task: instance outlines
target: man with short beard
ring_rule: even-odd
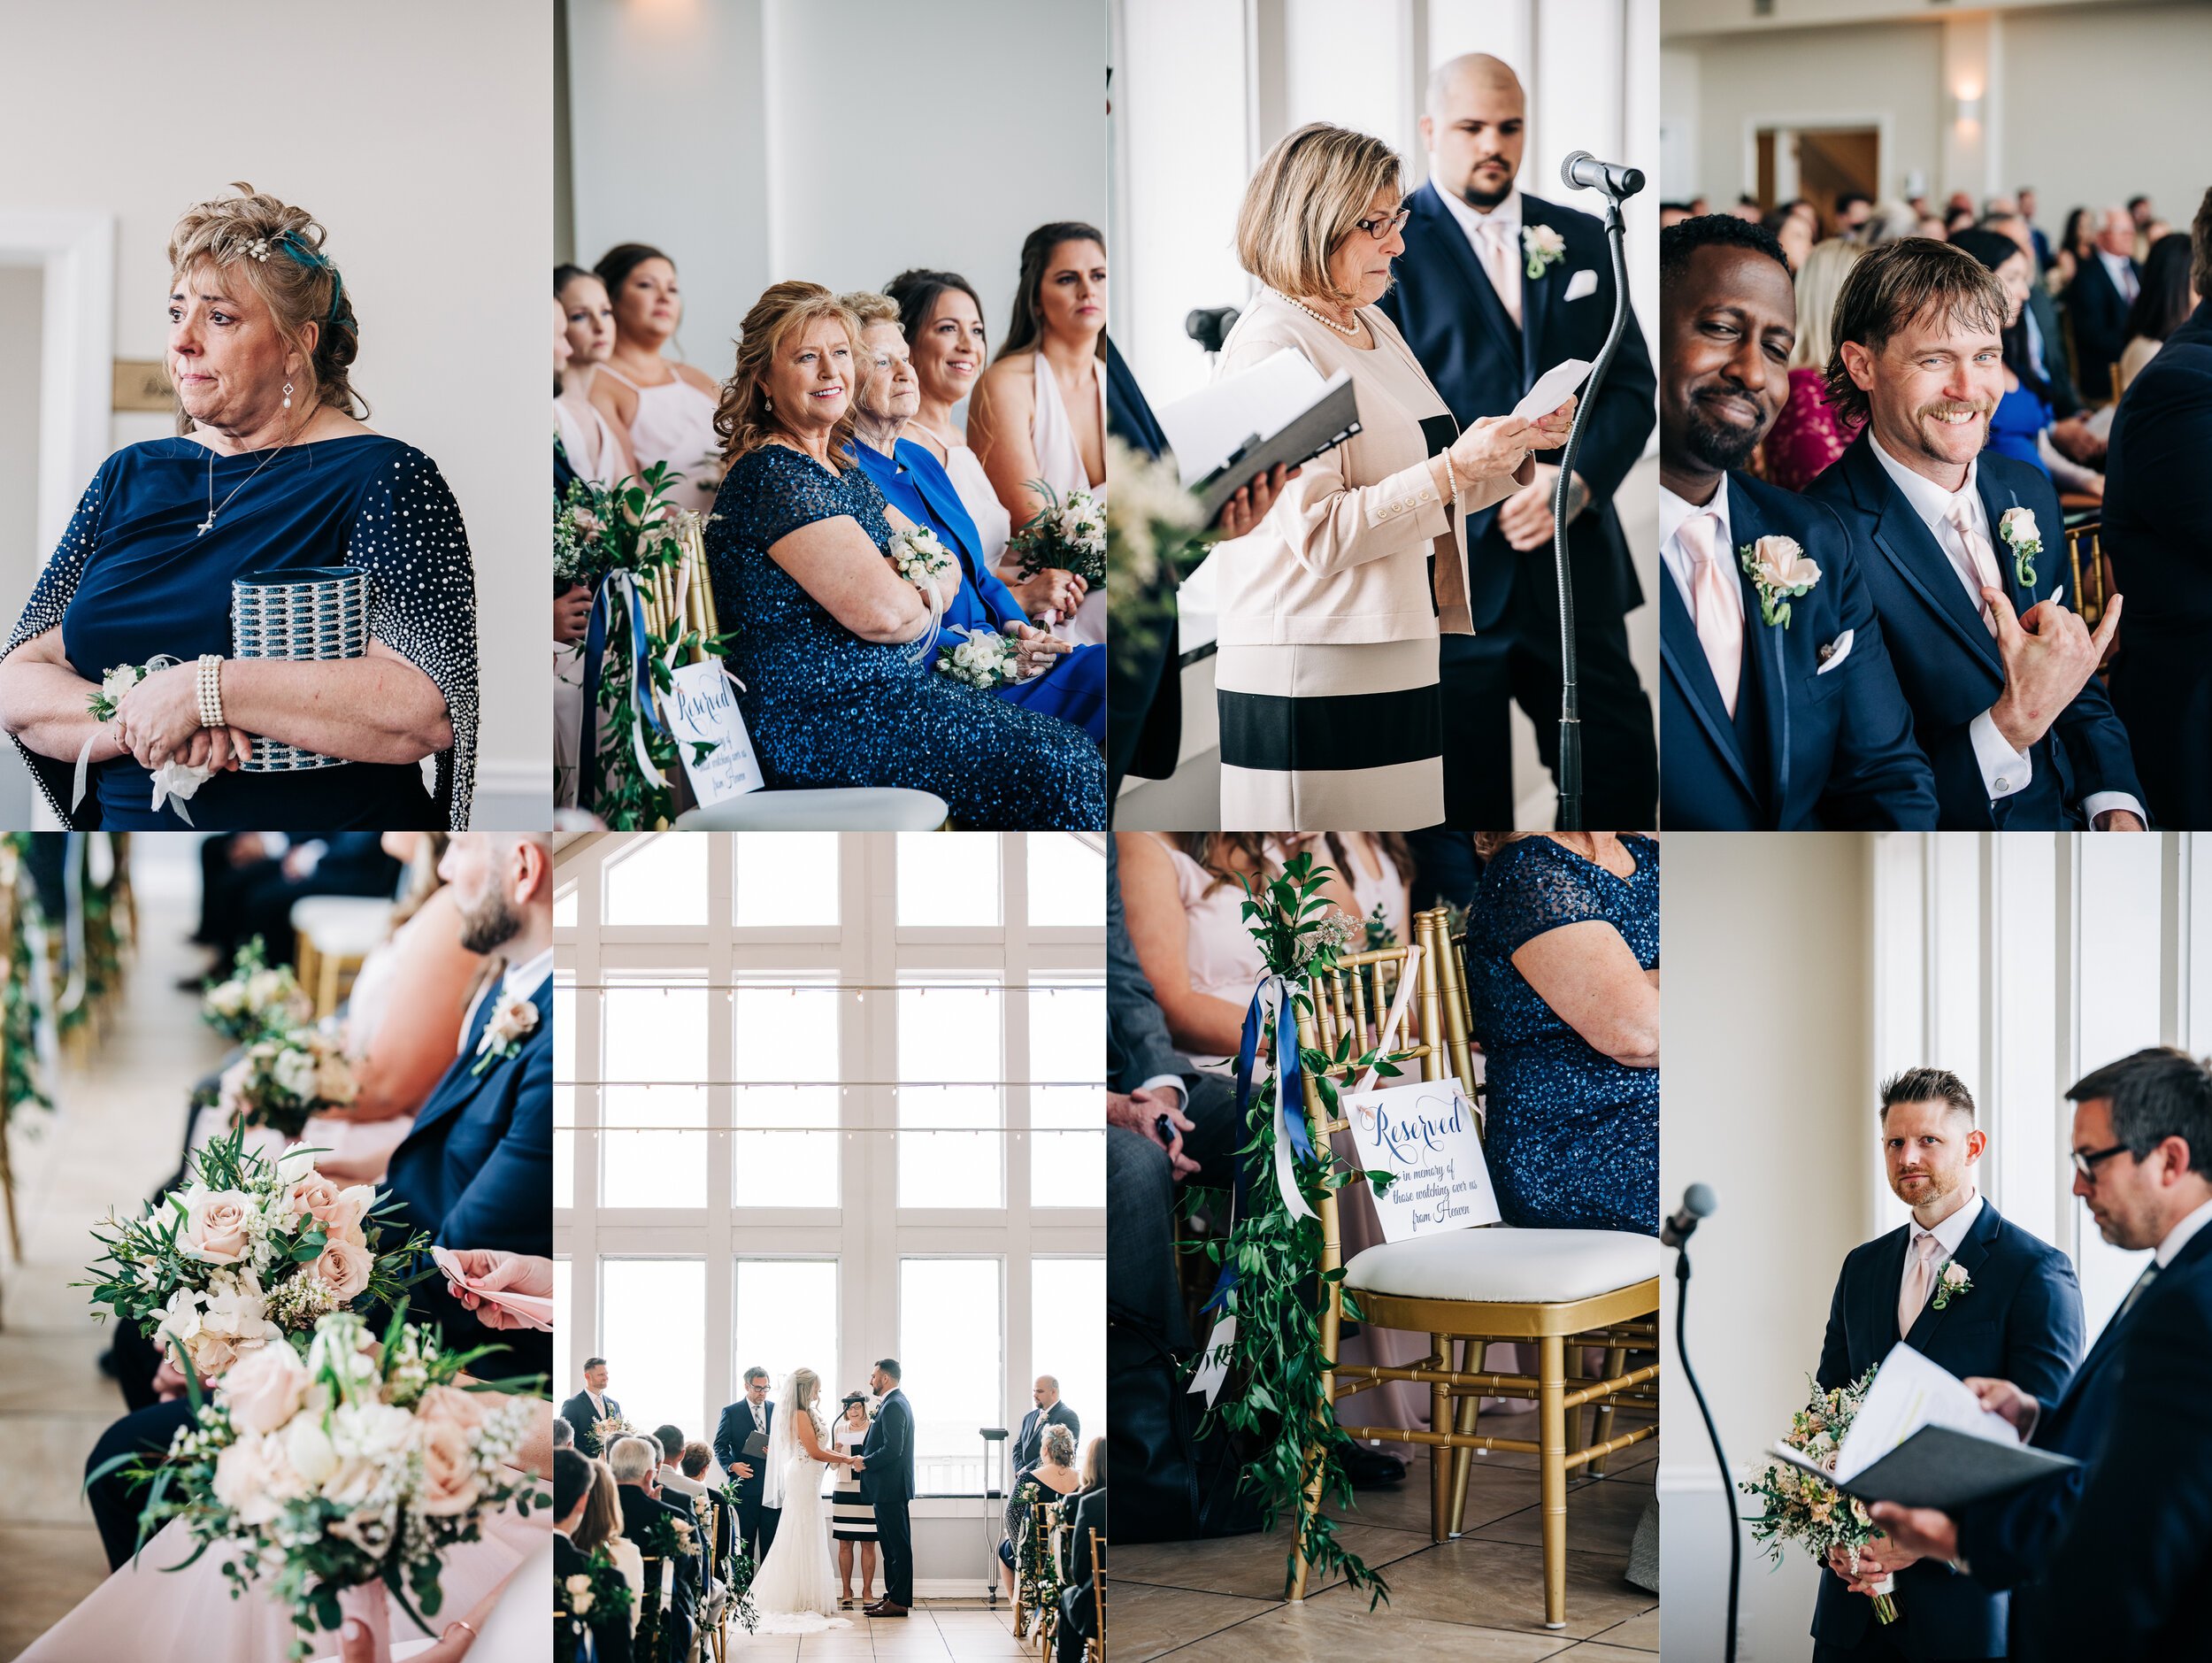
[[[2005,389],[2001,334],[2009,304],[1993,273],[1963,250],[1929,239],[1908,238],[1871,250],[1853,266],[1838,297],[1825,385],[1839,417],[1866,424],[1842,456],[1804,494],[1836,511],[1850,535],[1914,719],[1915,736],[1933,767],[1941,828],[1951,829],[2143,829],[2144,812],[2127,735],[2094,675],[2120,625],[2122,597],[2114,594],[2094,634],[2060,602],[2067,569],[2062,515],[2048,473],[1985,449],[1990,415]]]
[[[1837,1282],[1816,1380],[1824,1391],[1849,1386],[1885,1359],[1901,1339],[1955,1375],[2011,1379],[2046,1401],[2062,1390],[2083,1354],[2084,1324],[2077,1277],[2064,1253],[2005,1219],[1978,1192],[1975,1170],[1988,1144],[1965,1084],[1947,1070],[1921,1066],[1893,1076],[1880,1086],[1879,1138],[1891,1190],[1912,1211],[1909,1222],[1852,1251]],[[1879,1537],[1856,1557],[1836,1549],[1821,1580],[1813,1627],[1816,1663],[1870,1663],[1909,1657],[1918,1663],[2007,1656],[2007,1602],[1943,1563]],[[1898,1621],[1893,1629],[1875,1621],[1870,1595],[1884,1577],[1893,1578]]]
[[[1663,825],[1671,830],[1932,828],[1936,812],[1934,785],[1846,535],[1833,513],[1741,471],[1786,404],[1795,323],[1793,282],[1774,234],[1726,214],[1692,219],[1662,232],[1660,347],[1662,626]],[[1746,559],[1786,545],[1817,566],[1820,580],[1770,620]]]

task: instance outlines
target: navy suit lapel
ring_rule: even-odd
[[[1563,258],[1547,265],[1540,279],[1525,278],[1525,243],[1513,250],[1523,269],[1521,334],[1524,387],[1532,387],[1546,367],[1540,360],[1547,319],[1556,283],[1563,280],[1569,263]],[[1543,215],[1549,204],[1523,194],[1523,227],[1540,225],[1565,232]]]
[[[1414,212],[1426,221],[1433,241],[1446,250],[1446,259],[1456,268],[1470,291],[1477,311],[1497,338],[1497,345],[1511,358],[1522,358],[1520,336],[1455,216],[1443,201],[1432,181],[1413,196]]]
[[[1999,1215],[1985,1197],[1982,1210],[1953,1259],[1971,1278],[1979,1271],[1986,1259],[1996,1233]],[[1916,1349],[1925,1353],[1956,1299],[1947,1301],[1944,1309],[1938,1310],[1933,1304],[1933,1287],[1908,1337]]]
[[[1771,812],[1778,820],[1786,811],[1789,793],[1791,735],[1789,630],[1764,624],[1756,586],[1743,570],[1735,550],[1767,535],[1747,493],[1739,488],[1732,474],[1727,476],[1732,545],[1727,556],[1735,568],[1744,612],[1749,679],[1755,685],[1764,716],[1769,780],[1772,787]]]
[[[1748,772],[1735,725],[1723,703],[1702,645],[1677,583],[1671,573],[1661,573],[1662,658],[1683,691],[1687,704],[1736,778],[1755,804],[1761,796]]]
[[[514,1057],[495,1060],[476,1074],[480,1043],[501,995],[503,982],[494,982],[480,1000],[459,1054],[416,1120],[406,1142],[411,1143],[427,1129],[469,1102],[505,1068],[517,1065],[523,1051],[542,1033],[549,1033],[551,977],[546,978],[531,1001],[538,1010],[539,1022]]]
[[[2011,548],[1999,533],[2002,516],[2007,509],[2020,506],[2016,490],[2000,485],[1985,459],[1977,470],[1977,492],[1985,513],[1993,550],[2016,614],[2024,612],[2036,604],[2039,591],[2052,592],[2051,574],[2056,569],[2052,549],[2047,543],[2035,563],[2037,582],[2032,587],[2021,584],[2017,579],[2018,563]]]
[[[1873,537],[1876,546],[1970,651],[2001,677],[2002,668],[1992,635],[1970,600],[1947,554],[1874,457],[1870,436],[1863,432],[1846,458],[1857,498],[1878,516]]]

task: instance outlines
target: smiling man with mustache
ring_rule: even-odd
[[[1941,827],[1957,829],[2143,829],[2144,815],[2128,738],[2093,674],[2116,635],[2123,603],[2115,594],[2094,634],[2056,597],[2065,569],[2062,517],[2054,485],[2040,468],[1984,450],[2003,379],[2001,329],[2009,307],[1997,279],[1969,253],[1928,238],[1909,238],[1872,250],[1852,268],[1837,301],[1826,384],[1838,415],[1867,423],[1850,448],[1804,494],[1834,509],[1849,532],[1913,715],[1916,739],[1934,768]]]
[[[1693,218],[1662,232],[1660,344],[1662,623],[1663,824],[1670,829],[1932,828],[1936,817],[1935,787],[1847,535],[1832,512],[1751,477],[1743,466],[1774,424],[1786,398],[1796,318],[1792,276],[1773,234],[1728,214]],[[1746,558],[1786,540],[1816,566],[1820,580],[1789,604],[1789,622],[1769,621]]]

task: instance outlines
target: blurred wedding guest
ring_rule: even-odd
[[[1991,271],[2003,291],[2007,311],[2001,335],[2002,391],[1988,417],[1988,450],[2040,468],[2061,489],[2102,497],[2102,474],[2075,463],[2058,451],[2050,436],[2054,416],[2050,386],[2036,374],[2027,355],[2026,304],[2032,284],[2031,253],[2014,240],[1993,230],[1970,227],[1948,239]]]
[[[1970,204],[1961,204],[1953,205],[1944,217],[1945,233],[1947,236],[1970,227],[1976,222],[1976,215]]]
[[[238,948],[260,936],[271,964],[293,960],[296,954],[290,917],[295,902],[311,896],[336,895],[386,897],[393,896],[403,878],[403,862],[388,850],[381,834],[365,831],[323,836],[295,836],[275,832],[246,832],[209,837],[202,843],[203,914],[197,941],[215,950],[214,974],[227,974]]]
[[[1787,398],[1762,446],[1767,481],[1786,490],[1799,491],[1840,456],[1855,433],[1855,425],[1847,428],[1826,397],[1824,370],[1830,348],[1830,321],[1844,276],[1865,250],[1863,245],[1835,237],[1816,244],[1794,271],[1795,335],[1787,366]]]
[[[604,1459],[617,1487],[625,1538],[642,1543],[664,1521],[691,1523],[690,1512],[660,1497],[657,1479],[660,1448],[650,1439],[638,1435],[618,1437]],[[670,1659],[682,1660],[690,1655],[698,1605],[700,1557],[675,1555],[672,1589],[664,1581],[664,1596],[673,1595],[663,1618]]]
[[[1531,450],[1564,443],[1573,398],[1534,422],[1495,414],[1460,426],[1379,302],[1390,287],[1406,218],[1397,157],[1380,139],[1316,122],[1286,135],[1264,158],[1248,187],[1236,226],[1239,261],[1263,286],[1227,336],[1215,373],[1226,377],[1286,350],[1301,353],[1323,378],[1348,372],[1358,398],[1361,431],[1305,465],[1249,535],[1216,546],[1220,643],[1216,676],[1221,725],[1221,826],[1287,831],[1427,826],[1447,819],[1440,641],[1471,633],[1468,515],[1503,501],[1534,478]]]
[[[1047,507],[1048,499],[1031,483],[1041,480],[1063,503],[1071,490],[1087,490],[1102,501],[1106,493],[1104,340],[1107,274],[1102,235],[1086,223],[1056,222],[1036,228],[1025,240],[1010,329],[975,388],[969,406],[967,436],[1016,532]],[[1081,577],[1050,567],[1056,597],[1075,599],[1074,614],[1060,618],[1069,638],[1082,643],[1105,640],[1105,594],[1088,592]],[[1010,561],[1002,573],[1010,583],[1022,575]]]
[[[1077,1436],[1068,1426],[1054,1423],[1044,1430],[1038,1463],[1015,1479],[1003,1514],[1006,1535],[998,1546],[1003,1589],[1010,1599],[1014,1596],[1017,1574],[1033,1574],[1041,1555],[1036,1511],[1079,1490],[1082,1479],[1074,1466]],[[1037,1487],[1033,1497],[1029,1490],[1032,1482]]]
[[[638,472],[627,435],[592,397],[598,373],[613,353],[617,339],[614,310],[604,284],[595,273],[570,263],[554,267],[554,296],[561,316],[561,330],[571,350],[557,390],[555,418],[564,449],[579,476],[602,485],[611,485]]]
[[[1739,830],[1934,827],[1935,789],[1848,539],[1831,510],[1752,477],[1743,467],[1789,388],[1793,397],[1802,384],[1790,333],[1809,311],[1801,295],[1793,301],[1787,268],[1775,236],[1728,216],[1708,216],[1661,233],[1660,529],[1662,565],[1662,719],[1668,760],[1661,786],[1668,827]],[[1780,547],[1813,562],[1820,579],[1792,602],[1788,626],[1768,622],[1755,576],[1743,570],[1735,550]],[[1855,258],[1861,250],[1834,240],[1819,245],[1813,265],[1829,270],[1831,250]]]
[[[562,1610],[569,1609],[565,1597],[568,1577],[587,1573],[592,1551],[618,1535],[619,1512],[612,1496],[611,1477],[606,1501],[600,1502],[597,1478],[606,1470],[599,1464],[571,1449],[557,1451],[554,1460],[554,1516],[557,1522],[554,1562],[556,1605]],[[583,1620],[592,1635],[596,1663],[629,1663],[634,1629],[631,1617],[618,1616],[603,1622],[593,1620],[602,1613],[590,1613]],[[634,1598],[630,1606],[633,1618],[637,1609]]]
[[[2051,272],[2047,281],[2055,293],[2062,294],[2071,284],[2083,261],[2093,256],[2095,219],[2089,209],[2078,206],[2069,212],[2060,239],[2054,249]]]
[[[2204,629],[2212,618],[2212,191],[2208,191],[2193,224],[2194,309],[2145,364],[2119,404],[2111,432],[2102,540],[2119,583],[2141,593],[2141,610],[2131,617],[2126,651],[2114,661],[2110,686],[2113,706],[2130,731],[2150,810],[2163,824],[2212,828],[2212,768],[2206,765],[2205,735],[2212,730],[2212,656],[2204,650]],[[2162,243],[2152,264],[2166,256]]]
[[[557,581],[554,598],[553,700],[556,804],[572,806],[577,798],[583,708],[583,658],[581,649],[593,597],[588,584]],[[612,435],[605,415],[587,400],[579,407],[567,397],[574,393],[574,327],[557,293],[554,302],[556,504],[563,504],[570,481],[595,475],[600,458],[592,448],[595,435]],[[595,289],[597,279],[583,275]],[[580,466],[579,457],[592,466]]]
[[[793,281],[770,287],[745,317],[735,364],[715,416],[729,465],[704,541],[718,617],[737,640],[728,663],[747,692],[740,700],[762,770],[771,788],[890,785],[934,791],[965,828],[1100,828],[1105,824],[1102,758],[1082,729],[955,682],[922,659],[933,618],[931,604],[884,558],[895,530],[910,526],[844,450],[853,431],[861,345],[855,320],[826,288]],[[963,586],[957,561],[934,581],[940,603],[950,604]]]
[[[1608,1229],[1655,1235],[1658,1229],[1659,989],[1659,843],[1647,835],[1602,834],[1479,834],[1486,866],[1467,929],[1475,1028],[1487,1058],[1485,1153],[1505,1223],[1517,1228]]]
[[[1098,1638],[1098,1582],[1102,1580],[1107,1521],[1106,1482],[1107,1455],[1106,1440],[1095,1436],[1087,1444],[1081,1469],[1082,1482],[1069,1515],[1066,1578],[1060,1595],[1060,1621],[1056,1636],[1055,1663],[1082,1663],[1087,1641]],[[1093,1539],[1097,1539],[1099,1561],[1094,1575]]]
[[[2187,321],[2199,299],[2191,281],[2194,263],[2192,235],[2173,232],[2154,242],[2144,264],[2140,290],[2127,319],[2128,340],[2121,357],[2117,375],[2123,393],[2170,337]]]
[[[2048,437],[2063,456],[2087,466],[2101,465],[2104,449],[2104,436],[2093,428],[2070,375],[2058,304],[2035,266],[2035,247],[2028,220],[2019,214],[1997,213],[1984,219],[1981,228],[2003,234],[2030,257],[2026,300],[2017,320],[2025,340],[2024,376],[2046,387],[2054,418]]]
[[[905,436],[918,403],[918,381],[896,306],[884,295],[861,291],[839,297],[862,325],[859,385],[853,409],[855,435],[849,451],[890,505],[916,525],[932,529],[961,563],[963,583],[947,605],[936,659],[964,643],[955,629],[1002,634],[1021,643],[1021,679],[999,684],[992,692],[1012,704],[1073,723],[1102,743],[1105,728],[1105,646],[1079,646],[1031,625],[1018,599],[983,558],[980,535],[943,466],[931,451]]]
[[[2032,187],[2021,187],[2015,196],[2019,215],[2027,227],[2032,252],[2036,260],[2038,286],[2041,288],[2043,276],[2053,266],[2055,256],[2049,238],[2035,223],[2038,203],[2037,194]]]
[[[1870,248],[1913,235],[1926,234],[1924,227],[1928,219],[1915,206],[1907,203],[1890,201],[1878,204],[1862,223],[1857,236],[1858,241]],[[1936,235],[1941,235],[1941,222],[1939,219],[1933,221]]]
[[[2071,325],[2075,349],[2075,379],[2085,397],[2095,403],[2108,403],[2113,396],[2113,373],[2128,340],[2128,317],[2141,289],[2141,269],[2133,255],[2137,228],[2126,210],[2117,207],[2106,209],[2096,234],[2093,255],[2079,263],[2076,275],[2065,292],[2064,304]]]
[[[575,1545],[588,1554],[603,1546],[631,1587],[633,1597],[626,1626],[634,1634],[642,1610],[641,1599],[644,1585],[642,1555],[636,1545],[623,1534],[623,1513],[618,1488],[606,1460],[588,1458],[591,1468],[590,1496],[582,1519],[572,1536]]]
[[[677,507],[704,512],[711,508],[719,482],[722,460],[714,424],[718,386],[705,372],[665,356],[681,322],[682,310],[675,266],[660,250],[641,243],[624,243],[608,250],[593,268],[612,305],[615,331],[611,350],[595,362],[589,397],[611,420],[622,440],[625,463],[639,473],[662,462],[682,476],[667,493]]]
[[[1834,220],[1837,236],[1851,237],[1858,234],[1873,214],[1875,205],[1871,197],[1863,192],[1847,191],[1838,194],[1835,204]]]
[[[1511,412],[1543,373],[1567,358],[1596,359],[1612,320],[1615,294],[1606,240],[1596,218],[1525,190],[1517,182],[1525,144],[1525,96],[1512,69],[1494,57],[1472,53],[1442,63],[1428,80],[1421,126],[1430,177],[1405,199],[1402,242],[1378,308],[1402,333],[1430,385],[1410,389],[1408,409],[1420,420],[1433,409],[1417,400],[1432,388],[1463,430]],[[1514,823],[1511,711],[1516,704],[1532,720],[1540,759],[1555,773],[1562,667],[1553,517],[1558,458],[1544,455],[1502,492],[1462,502],[1458,541],[1466,551],[1466,630],[1446,626],[1439,649],[1447,724],[1444,814],[1362,820],[1357,824],[1402,828],[1444,821],[1465,830]],[[1582,712],[1586,823],[1614,827],[1651,823],[1659,782],[1652,706],[1630,658],[1624,617],[1644,601],[1612,499],[1652,434],[1654,376],[1643,332],[1631,309],[1620,346],[1585,424],[1566,501]],[[1225,827],[1278,823],[1224,819]],[[1358,388],[1363,419],[1371,390]]]
[[[1792,204],[1770,212],[1761,221],[1763,227],[1776,237],[1779,246],[1784,250],[1786,263],[1793,274],[1801,272],[1815,244],[1818,225],[1809,225],[1804,216],[1796,212],[1798,204]]]
[[[179,401],[179,436],[127,445],[102,464],[31,596],[0,662],[0,716],[65,827],[172,830],[185,823],[169,799],[156,808],[157,771],[170,764],[212,771],[188,797],[189,824],[204,830],[307,824],[328,830],[467,825],[472,782],[478,697],[474,574],[458,506],[430,458],[365,426],[366,405],[350,385],[361,327],[321,226],[304,210],[239,184],[236,195],[192,205],[171,232],[166,366]],[[339,566],[366,568],[374,587],[370,635],[364,657],[321,660],[233,657],[232,583],[238,575]],[[241,772],[257,740],[298,746],[342,765]],[[113,719],[96,720],[88,707],[109,672],[171,658],[119,697]],[[436,758],[437,789],[426,789],[420,761]],[[72,777],[82,761],[91,771],[81,802]]]
[[[1940,823],[1946,828],[2141,829],[2144,812],[2126,735],[2093,674],[2119,627],[2121,598],[2114,595],[2093,636],[2080,618],[2052,598],[2066,579],[2062,513],[2055,489],[2040,470],[1985,449],[1988,419],[2002,393],[2002,332],[2010,304],[1993,274],[1962,250],[1921,238],[1874,249],[1847,275],[1837,308],[1827,384],[1839,412],[1869,422],[1841,458],[1805,493],[1837,512],[1851,538],[1902,689],[1914,712],[1915,738],[1935,771]]]

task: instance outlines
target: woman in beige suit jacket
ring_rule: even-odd
[[[1444,820],[1439,648],[1441,632],[1470,633],[1464,516],[1504,498],[1532,477],[1530,452],[1564,443],[1574,400],[1537,422],[1485,417],[1461,432],[1409,347],[1375,304],[1387,289],[1403,221],[1398,158],[1379,139],[1316,123],[1286,135],[1264,159],[1248,189],[1238,222],[1239,259],[1265,286],[1224,343],[1217,373],[1235,373],[1288,349],[1306,357],[1323,377],[1350,372],[1362,431],[1303,466],[1252,533],[1217,546],[1220,643],[1216,678],[1222,729],[1222,828],[1242,831],[1408,830]]]

